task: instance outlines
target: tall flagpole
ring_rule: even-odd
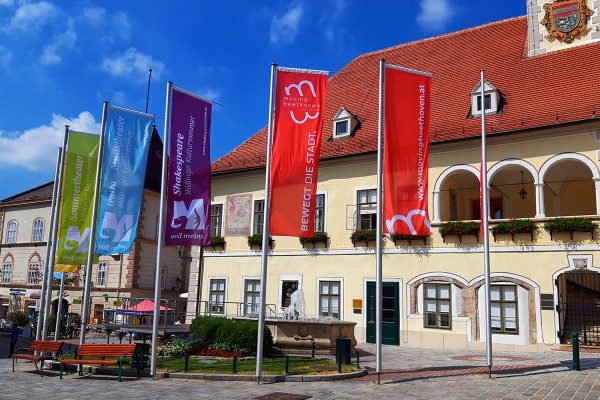
[[[378,127],[377,175],[377,200],[376,211],[377,215],[376,238],[376,357],[377,383],[380,384],[380,379],[382,359],[382,316],[381,312],[382,304],[382,222],[383,186],[383,165],[382,161],[383,153],[383,90],[384,78],[385,60],[380,58],[379,96]]]
[[[147,115],[148,109],[149,98],[150,92],[150,86],[152,69],[150,67],[149,69],[148,81],[147,94],[146,101],[145,112]]]
[[[88,257],[86,267],[86,275],[83,300],[82,319],[80,338],[80,345],[85,343],[85,336],[89,317],[88,312],[90,308],[90,297],[91,275],[92,268],[95,250],[95,244],[100,192],[100,185],[102,169],[106,124],[109,102],[104,100],[101,128],[99,142],[97,166],[96,176],[94,188],[94,192],[92,212],[92,222],[89,239]]]
[[[487,164],[486,139],[485,112],[485,88],[484,71],[482,68],[481,73],[480,95],[481,97],[481,109],[482,113],[481,117],[482,125],[482,153],[481,157],[482,179],[483,209],[481,210],[483,227],[484,241],[484,261],[485,283],[485,300],[486,322],[487,326],[486,333],[486,354],[488,369],[488,374],[491,379],[492,359],[492,343],[491,320],[490,278],[489,240],[489,224],[488,220],[489,208],[489,194],[488,187]]]
[[[161,277],[162,252],[163,248],[165,230],[164,225],[166,203],[165,199],[167,191],[166,187],[167,183],[168,161],[168,152],[171,123],[171,110],[172,82],[168,80],[167,87],[164,133],[162,160],[162,167],[159,218],[159,223],[156,258],[155,283],[154,310],[154,314],[152,332],[152,341],[151,364],[150,374],[154,379],[156,371],[156,364],[158,337],[158,327],[160,311]]]
[[[60,174],[60,167],[62,160],[62,148],[58,147],[58,152],[52,200],[51,207],[51,211],[50,224],[47,239],[45,262],[44,265],[45,271],[43,278],[40,296],[40,306],[38,311],[38,315],[35,340],[41,340],[42,328],[46,319],[45,307],[46,301],[46,291],[48,290],[49,282],[49,276],[51,273],[49,270],[49,261],[51,254],[50,248],[53,240],[54,224],[54,217],[56,210],[56,203],[57,191],[59,187],[58,182]]]
[[[53,272],[57,247],[57,242],[58,222],[59,214],[62,189],[62,181],[65,162],[69,128],[69,126],[65,124],[65,132],[63,142],[63,148],[58,177],[58,185],[56,195],[56,200],[53,218],[51,235],[49,237],[52,241],[50,248],[50,254],[47,267],[47,280],[46,301],[44,305],[44,320],[42,335],[42,341],[47,339],[48,326],[49,322],[50,306],[52,294]],[[55,341],[57,336],[55,332]]]
[[[273,63],[271,71],[271,86],[269,106],[268,134],[267,139],[266,169],[265,188],[265,198],[264,215],[263,234],[261,264],[261,278],[258,327],[257,350],[257,357],[256,368],[257,384],[259,384],[262,372],[263,343],[266,306],[267,261],[268,259],[268,254],[270,210],[270,184],[271,162],[271,152],[273,128],[274,92],[276,88],[277,64]]]

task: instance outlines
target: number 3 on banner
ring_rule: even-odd
[[[290,111],[290,114],[293,121],[298,124],[302,124],[308,120],[306,119],[314,119],[318,117],[319,116],[319,112],[318,112],[313,116],[312,116],[307,112],[305,112],[305,116],[303,120],[301,121],[299,121],[295,118],[294,113],[293,111]]]

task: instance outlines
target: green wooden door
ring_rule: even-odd
[[[399,309],[399,284],[396,282],[383,282],[382,289],[382,344],[399,345],[399,320],[400,316]],[[367,282],[367,307],[366,311],[367,315],[366,339],[367,343],[376,343],[376,282]]]

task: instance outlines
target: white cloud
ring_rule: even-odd
[[[0,6],[12,6],[13,4],[13,0],[0,0]]]
[[[202,97],[212,101],[217,101],[221,96],[221,92],[222,91],[209,88],[201,88],[196,91],[197,94]]]
[[[346,0],[335,0],[334,3],[334,11],[332,15],[332,19],[338,19],[346,10],[347,5]]]
[[[90,112],[85,111],[80,113],[78,117],[70,119],[57,115],[53,115],[51,125],[45,125],[28,130],[20,134],[12,134],[8,137],[0,130],[0,159],[2,159],[1,167],[22,167],[32,171],[44,171],[52,168],[56,163],[57,147],[62,146],[65,127],[64,125],[69,125],[71,130],[92,133],[99,133],[101,128],[100,123],[96,123],[93,116]]]
[[[453,8],[448,0],[421,0],[420,5],[420,11],[416,19],[419,24],[427,28],[438,30],[442,30],[450,19],[454,16],[455,12]]]
[[[12,53],[7,49],[3,46],[0,45],[0,65],[4,66],[4,67],[8,68],[11,60],[12,58]]]
[[[44,23],[47,20],[54,17],[58,10],[52,3],[43,1],[36,3],[25,3],[20,6],[11,20],[9,24],[5,29],[11,31],[19,30],[25,32],[25,31],[38,30]]]
[[[295,38],[299,30],[298,26],[304,11],[302,3],[290,8],[282,17],[274,16],[271,22],[271,27],[269,36],[272,43],[291,43]]]
[[[129,39],[131,31],[131,24],[127,15],[121,12],[117,12],[112,18],[113,26],[113,31],[122,39]]]
[[[148,69],[152,67],[152,77],[158,79],[166,67],[162,62],[155,60],[150,56],[138,52],[136,48],[130,48],[121,54],[117,54],[114,58],[106,58],[102,61],[101,68],[114,76],[118,76],[141,82],[147,82],[148,73]]]
[[[101,7],[91,7],[83,10],[82,14],[85,19],[94,24],[98,24],[102,22],[106,13],[105,9]]]
[[[43,65],[55,64],[61,61],[61,56],[57,53],[63,48],[73,48],[77,39],[77,35],[73,29],[73,20],[69,18],[68,24],[68,28],[61,34],[56,36],[52,42],[44,47],[40,60]]]

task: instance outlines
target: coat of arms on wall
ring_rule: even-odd
[[[545,13],[541,24],[544,25],[548,33],[545,37],[548,41],[552,42],[556,39],[566,43],[571,43],[578,36],[586,36],[591,30],[587,25],[593,11],[588,8],[587,0],[556,0],[552,3],[548,3],[543,6]]]

